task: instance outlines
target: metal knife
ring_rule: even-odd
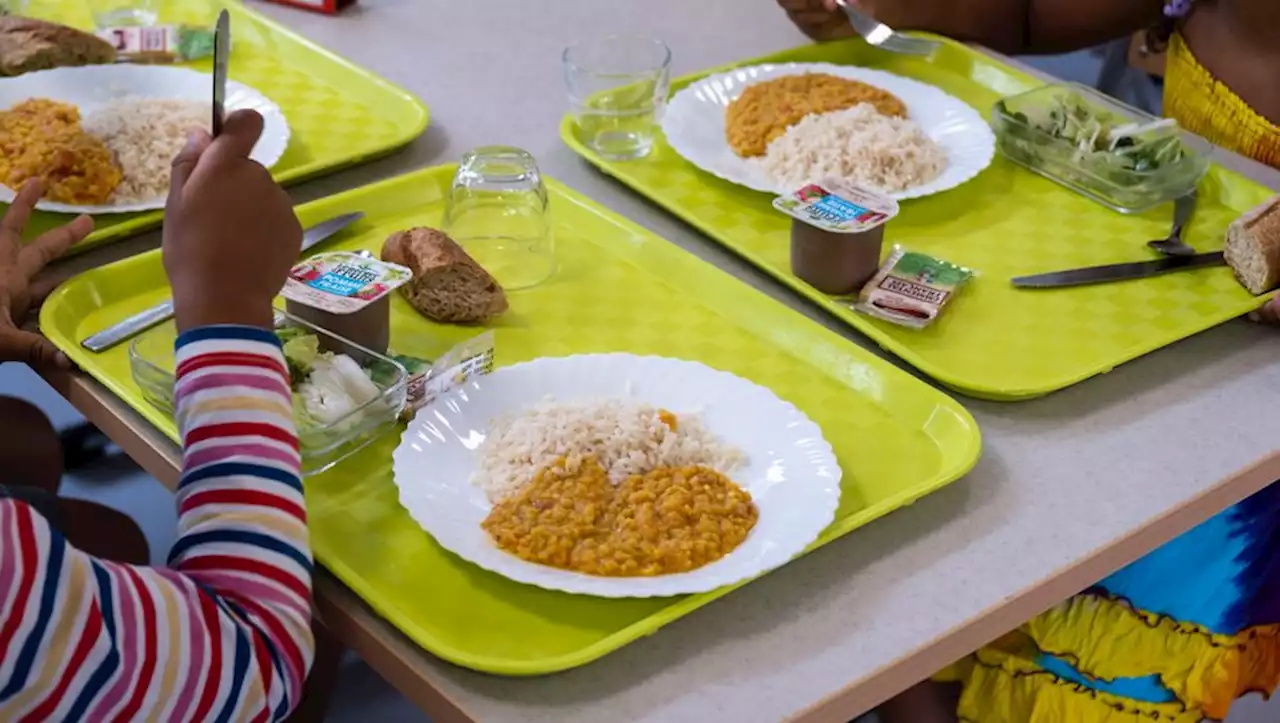
[[[85,339],[81,343],[85,349],[97,353],[105,351],[139,334],[172,318],[174,311],[171,299],[127,318]],[[355,212],[333,218],[311,227],[304,232],[301,252],[305,252],[364,217],[364,212]]]
[[[1067,287],[1145,278],[1174,272],[1221,265],[1226,265],[1222,251],[1185,256],[1173,256],[1150,261],[1124,263],[1091,267],[1020,277],[1012,279],[1013,285],[1018,288],[1039,289]]]
[[[230,20],[228,11],[224,9],[220,13],[217,20],[215,31],[213,66],[213,98],[211,136],[215,138],[221,134],[225,115],[225,103],[228,73],[230,46]]]

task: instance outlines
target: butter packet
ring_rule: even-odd
[[[185,62],[213,56],[215,32],[209,28],[191,25],[134,25],[102,28],[97,34],[116,48],[118,61],[142,64],[165,64]]]
[[[400,363],[408,372],[407,397],[402,419],[408,421],[417,411],[445,393],[462,386],[473,379],[490,373],[494,369],[495,337],[491,330],[456,345],[434,362],[409,356],[392,354],[391,358]]]
[[[975,275],[973,270],[925,254],[906,250],[897,245],[874,277],[861,291],[855,309],[861,312],[905,327],[923,329],[934,322],[956,295]]]
[[[818,183],[810,183],[793,192],[773,199],[773,207],[785,214],[822,230],[838,233],[864,233],[886,223],[899,213],[899,205],[894,199],[881,193],[836,179],[826,179]]]

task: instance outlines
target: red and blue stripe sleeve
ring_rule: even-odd
[[[30,506],[10,499],[0,502],[0,721],[78,720],[280,721],[296,706],[313,654],[310,605],[312,560],[308,543],[297,438],[292,419],[288,371],[275,335],[264,330],[229,326],[194,329],[178,338],[175,406],[184,447],[183,472],[178,493],[179,535],[166,568],[133,567],[93,558],[73,548]]]

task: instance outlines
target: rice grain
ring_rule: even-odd
[[[182,148],[190,131],[196,128],[208,130],[211,119],[211,105],[204,101],[142,98],[127,98],[110,103],[86,116],[82,123],[85,131],[101,139],[112,153],[122,170],[123,179],[108,201],[113,204],[146,202],[165,197],[169,187],[172,161]]]
[[[759,164],[772,180],[780,193],[790,192],[808,183],[816,183],[832,177],[889,192],[897,192],[932,181],[946,169],[948,162],[946,152],[909,120],[882,115],[872,105],[864,103],[846,110],[807,116],[769,144],[766,154],[754,162]]]
[[[706,466],[726,476],[745,462],[743,451],[716,438],[693,413],[676,414],[675,431],[666,425],[659,416],[662,410],[648,404],[619,399],[596,399],[562,402],[550,399],[492,420],[489,433],[477,450],[477,466],[471,481],[497,503],[529,482],[537,471],[564,457],[569,470],[576,470],[585,457],[595,457],[617,485],[633,475],[641,475],[660,467]]]

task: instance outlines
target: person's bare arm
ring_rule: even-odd
[[[1093,46],[1138,31],[1161,18],[1163,0],[849,0],[894,28],[921,30],[980,44],[1010,54],[1065,52]],[[780,4],[807,34],[819,40],[848,36],[851,32],[834,0],[779,0]]]
[[[1011,54],[1035,54],[1039,52],[1068,52],[1082,49],[1130,35],[1160,20],[1164,1],[1160,0],[959,0],[949,3],[945,0],[931,0],[928,4],[942,6],[942,26],[932,32],[978,43]],[[999,23],[997,14],[984,12],[984,8],[972,8],[973,5],[1012,5],[1006,16],[1015,22]],[[947,27],[954,27],[960,32],[944,32]],[[876,0],[882,4],[892,4],[894,0]]]

